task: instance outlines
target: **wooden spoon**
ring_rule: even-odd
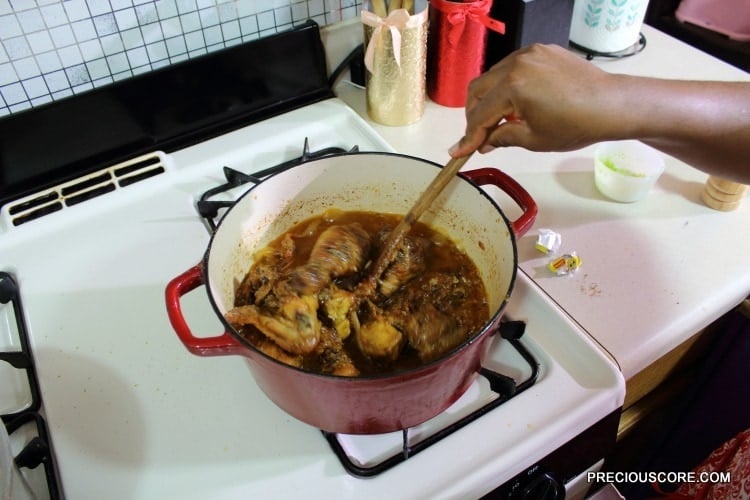
[[[376,15],[382,18],[386,18],[388,14],[388,10],[386,4],[384,0],[372,0],[371,4],[373,11]]]
[[[391,263],[404,237],[419,218],[449,183],[471,156],[471,155],[458,158],[451,158],[439,173],[422,193],[410,210],[391,232],[386,240],[382,251],[372,266],[369,276],[359,284],[359,294],[361,298],[366,298],[375,290],[377,282],[380,276]]]

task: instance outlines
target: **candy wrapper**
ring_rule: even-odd
[[[535,248],[541,252],[547,254],[555,254],[561,245],[561,235],[549,229],[540,228]]]
[[[581,260],[574,251],[570,254],[564,254],[550,261],[547,267],[552,272],[560,276],[574,273],[582,264]]]

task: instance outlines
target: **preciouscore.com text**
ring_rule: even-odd
[[[693,471],[683,472],[616,472],[614,471],[598,472],[591,471],[587,473],[587,482],[608,483],[669,483],[673,484],[688,483],[731,483],[731,473],[726,471],[705,471],[697,472]]]

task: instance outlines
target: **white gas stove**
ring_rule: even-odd
[[[244,357],[200,358],[187,352],[167,320],[163,290],[171,279],[200,261],[211,236],[195,205],[204,192],[225,182],[223,166],[248,175],[299,156],[307,139],[311,151],[329,148],[390,151],[389,146],[345,104],[333,96],[169,152],[159,152],[67,180],[52,190],[75,184],[98,190],[103,174],[108,174],[114,188],[28,221],[23,220],[24,197],[4,205],[0,214],[0,271],[14,278],[41,396],[40,413],[46,422],[60,497],[75,499],[177,498],[182,499],[313,498],[478,498],[495,490],[498,498],[568,488],[568,499],[586,489],[584,471],[597,467],[614,441],[625,382],[613,361],[520,270],[505,317],[526,323],[521,339],[496,337],[485,367],[506,376],[517,393],[495,406],[498,395],[483,376],[445,413],[409,432],[370,436],[338,436],[334,438],[285,414],[257,388]],[[196,335],[217,333],[222,328],[202,287],[182,297],[182,310]],[[29,398],[17,393],[26,390],[25,374],[0,364],[3,387],[0,405],[6,424],[29,409]],[[0,352],[20,351],[15,301],[0,301]],[[438,431],[445,421],[454,422],[489,404],[490,408],[423,449],[417,442]],[[369,471],[383,459],[396,455],[395,464],[373,474]],[[57,498],[55,490],[39,492],[39,498]],[[339,446],[347,457],[343,460],[333,452]]]

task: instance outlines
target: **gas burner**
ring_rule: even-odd
[[[377,475],[390,469],[452,434],[531,387],[537,380],[539,372],[539,363],[520,340],[525,330],[526,324],[522,321],[503,321],[499,328],[499,335],[512,346],[528,366],[530,374],[519,384],[512,378],[487,368],[482,368],[479,373],[480,377],[468,391],[446,411],[429,421],[415,427],[402,430],[399,443],[398,432],[371,436],[347,435],[321,431],[344,468],[352,475],[358,477],[369,477]]]
[[[46,423],[40,412],[42,403],[21,300],[19,288],[12,275],[0,271],[0,304],[10,304],[9,308],[0,308],[0,313],[10,313],[4,322],[11,327],[11,338],[15,337],[21,349],[10,348],[6,351],[0,352],[0,360],[25,373],[25,387],[18,390],[25,394],[18,394],[19,398],[29,400],[23,407],[2,415],[2,422],[11,441],[21,440],[23,445],[20,451],[13,459],[18,469],[25,469],[25,476],[34,476],[26,482],[33,484],[35,490],[39,487],[46,487],[50,500],[61,499],[60,489],[57,479],[55,461],[50,445]],[[33,472],[39,465],[43,465],[43,474]],[[13,341],[10,347],[16,347]]]
[[[197,210],[208,226],[210,233],[214,232],[217,226],[216,219],[221,209],[225,209],[233,205],[235,201],[211,200],[208,199],[242,185],[249,183],[257,184],[269,176],[315,159],[360,151],[357,145],[348,150],[340,147],[329,147],[310,152],[308,137],[304,141],[303,150],[301,155],[271,167],[256,172],[252,174],[246,174],[226,166],[223,167],[224,176],[227,182],[204,192],[197,203]]]

